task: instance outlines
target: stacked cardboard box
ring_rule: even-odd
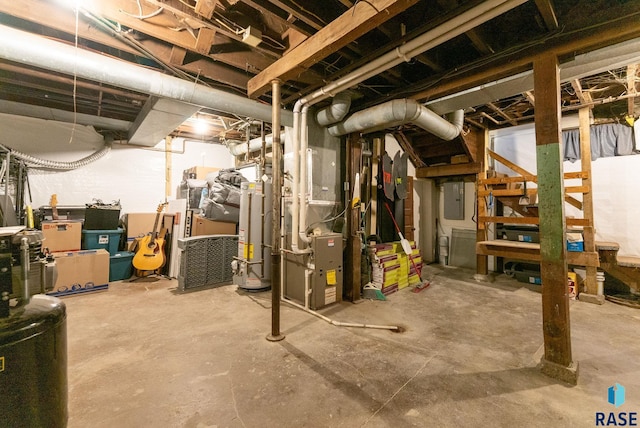
[[[391,243],[371,245],[368,249],[369,257],[371,261],[372,271],[372,283],[381,289],[384,294],[388,294],[411,285],[417,285],[421,283],[422,258],[414,242],[410,241],[412,252],[410,256],[405,253],[399,241]]]
[[[372,262],[372,283],[376,286],[385,294],[390,294],[398,290],[398,282],[400,265],[398,255],[395,251],[392,244],[377,244],[368,248],[369,255]]]
[[[43,248],[52,254],[56,263],[57,275],[53,290],[48,293],[55,296],[64,296],[107,289],[109,281],[109,252],[104,249],[81,250],[82,236],[82,221],[45,221],[41,226],[44,237]]]

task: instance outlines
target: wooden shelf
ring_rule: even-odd
[[[533,243],[503,240],[490,240],[488,241],[480,241],[476,243],[476,253],[480,255],[492,256],[539,262],[541,261],[540,252],[540,243]],[[577,252],[567,251],[567,263],[572,265],[600,267],[598,252]]]

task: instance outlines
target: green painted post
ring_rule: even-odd
[[[560,87],[558,61],[554,54],[546,54],[534,60],[534,86],[536,101],[535,118],[539,211],[543,321],[544,347],[545,353],[541,365],[542,371],[546,374],[573,384],[577,383],[577,367],[572,362],[568,286],[567,281],[566,242],[564,207],[564,187],[561,139]]]

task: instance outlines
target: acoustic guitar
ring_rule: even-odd
[[[164,244],[164,239],[159,237],[157,231],[160,215],[167,203],[163,203],[158,206],[157,213],[154,224],[153,231],[139,240],[136,253],[133,258],[132,263],[137,270],[146,271],[153,271],[159,269],[165,263]]]

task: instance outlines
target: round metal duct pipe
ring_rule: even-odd
[[[171,76],[119,60],[71,46],[6,26],[0,24],[0,58],[49,70],[77,76],[82,78],[163,98],[172,99],[199,106],[265,121],[271,123],[271,106],[240,96]],[[282,110],[281,115],[281,123],[285,126],[291,126],[293,122],[292,112]]]

